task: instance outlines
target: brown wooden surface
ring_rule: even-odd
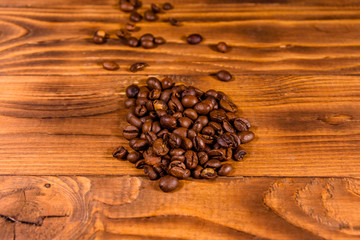
[[[149,50],[124,46],[113,34],[127,21],[128,15],[119,11],[116,0],[81,0],[76,2],[68,0],[30,0],[24,1],[0,0],[0,176],[0,223],[0,239],[233,239],[359,239],[360,175],[360,41],[360,0],[339,1],[313,0],[292,1],[238,0],[172,0],[176,8],[160,16],[160,21],[154,23],[140,22],[141,31],[134,36],[149,32],[168,40],[165,45]],[[112,158],[111,153],[115,146],[128,143],[121,135],[121,128],[125,126],[123,101],[125,87],[131,83],[143,83],[148,76],[167,76],[205,90],[212,88],[226,92],[241,109],[240,113],[252,123],[256,139],[245,146],[248,153],[244,162],[234,163],[235,171],[230,178],[220,178],[214,181],[192,180],[182,181],[183,188],[167,195],[160,191],[156,183],[145,178],[142,171],[134,168],[132,164]],[[105,29],[113,35],[104,46],[91,43],[91,36],[96,29]],[[228,83],[219,82],[208,74],[225,68],[234,74],[235,81]],[[200,45],[190,46],[184,42],[184,35],[200,32],[206,40]],[[146,70],[134,74],[128,71],[129,66],[140,59],[151,65]],[[211,49],[219,41],[227,41],[233,48],[225,55]],[[113,60],[119,63],[120,70],[113,72],[103,70],[100,63],[105,60]],[[171,16],[183,21],[183,26],[175,28],[162,20]],[[153,1],[143,1],[146,8]]]

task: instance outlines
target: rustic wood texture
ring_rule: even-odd
[[[24,1],[0,0],[0,176],[0,240],[43,239],[89,239],[156,240],[213,239],[217,240],[254,239],[292,240],[359,239],[360,193],[360,80],[360,41],[360,0],[271,0],[171,0],[175,8],[160,16],[160,21],[138,23],[141,29],[135,36],[150,32],[167,40],[166,44],[150,50],[125,46],[113,35],[128,19],[128,14],[119,11],[118,0],[52,0],[28,0]],[[205,90],[212,88],[226,92],[240,108],[240,115],[250,120],[257,139],[244,146],[248,153],[244,162],[234,163],[235,170],[232,175],[211,181],[190,179],[181,181],[182,188],[172,193],[161,193],[157,181],[150,181],[130,163],[112,158],[111,153],[116,146],[127,144],[120,131],[125,125],[124,88],[131,83],[143,84],[148,76],[167,76]],[[92,44],[91,37],[96,29],[103,29],[111,33],[111,39],[104,45]],[[209,75],[221,69],[229,70],[236,80],[229,83],[220,82]],[[191,33],[201,33],[205,39],[199,46],[186,45],[184,37]],[[151,65],[142,72],[130,73],[129,65],[140,60]],[[101,68],[103,60],[114,60],[121,66],[118,71],[110,72]],[[232,48],[225,55],[214,51],[214,44],[225,40]],[[174,27],[163,20],[173,16],[182,22],[182,26]],[[141,13],[154,1],[145,0]]]

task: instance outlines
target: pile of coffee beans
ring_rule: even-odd
[[[154,77],[149,77],[146,86],[129,85],[126,89],[126,94],[128,98],[125,102],[125,107],[129,109],[125,118],[129,124],[123,130],[123,135],[129,142],[129,146],[135,151],[129,152],[122,145],[116,149],[113,156],[119,159],[126,160],[134,164],[136,168],[143,169],[152,181],[160,178],[159,185],[164,192],[169,192],[175,190],[179,184],[178,180],[191,177],[196,178],[212,179],[221,176],[229,175],[233,169],[230,160],[242,161],[246,153],[242,145],[251,141],[254,137],[254,133],[249,130],[250,126],[249,121],[237,115],[238,108],[225,93],[214,90],[204,92],[197,88],[180,84],[175,84],[171,78],[165,78],[161,81]]]

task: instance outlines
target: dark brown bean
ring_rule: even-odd
[[[172,156],[171,161],[178,161],[185,162],[185,156],[183,155],[175,155],[177,156]]]
[[[150,155],[144,155],[144,159],[146,164],[148,165],[152,165],[150,166],[155,165],[161,163],[161,157],[149,154]]]
[[[193,120],[196,120],[198,118],[198,114],[197,113],[194,109],[189,108],[185,110],[184,109],[183,115]]]
[[[245,155],[246,155],[246,152],[240,145],[235,151],[233,156],[234,160],[238,161],[242,161]]]
[[[230,123],[226,120],[223,121],[223,126],[222,126],[223,128],[226,132],[235,133],[235,130]]]
[[[164,10],[169,10],[173,9],[173,5],[170,3],[167,2],[163,4],[162,7]]]
[[[170,17],[169,16],[168,21],[172,26],[181,26],[181,22],[178,20],[174,18]]]
[[[127,44],[131,47],[137,47],[139,46],[139,42],[137,38],[133,37],[129,37],[127,40]]]
[[[201,172],[203,169],[204,168],[198,165],[197,167],[196,165],[196,168],[192,170],[192,176],[197,179],[203,178],[201,176]]]
[[[151,77],[147,79],[147,83],[148,87],[150,90],[155,89],[162,90],[161,82],[156,78],[155,77]]]
[[[106,42],[108,40],[105,38],[97,36],[93,36],[93,42],[97,44],[102,44]]]
[[[159,18],[158,17],[153,11],[149,10],[148,10],[144,12],[144,19],[147,21],[155,21]]]
[[[247,120],[243,118],[237,117],[239,118],[235,118],[233,123],[235,128],[236,128],[236,130],[240,132],[244,131],[248,131],[251,126],[248,120]]]
[[[136,100],[133,98],[129,98],[125,100],[124,104],[126,108],[134,107],[136,104]]]
[[[220,42],[216,45],[216,49],[220,52],[225,53],[228,51],[228,47],[226,43],[224,42]]]
[[[138,128],[139,129],[143,128],[142,127],[142,123],[143,124],[141,120],[137,117],[135,116],[131,116],[128,121],[128,123],[129,123],[134,126]]]
[[[201,177],[204,178],[208,179],[212,179],[217,177],[217,175],[216,171],[212,168],[204,168],[201,172]]]
[[[196,168],[196,167],[198,164],[198,158],[197,154],[193,151],[191,150],[187,150],[189,151],[186,151],[184,155],[185,157],[185,162],[186,166],[188,169],[192,169]]]
[[[187,41],[188,43],[193,45],[195,44],[199,44],[203,39],[201,35],[197,34],[192,34],[187,37]]]
[[[105,61],[104,63],[103,61],[103,65],[102,63],[104,69],[112,71],[119,69],[119,65],[115,62],[111,61]]]
[[[182,138],[180,137],[181,136],[173,132],[174,133],[170,134],[169,141],[168,140],[169,145],[173,148],[175,148],[175,149],[180,147],[182,142]]]
[[[169,115],[166,115],[160,118],[160,122],[161,126],[169,130],[172,130],[176,128],[177,124],[177,122],[175,118]]]
[[[255,136],[253,132],[251,131],[244,131],[238,134],[238,135],[242,144],[245,143],[247,143],[253,140]]]
[[[149,143],[151,147],[158,138],[157,134],[155,132],[149,131],[145,133],[142,134],[145,134],[145,138]]]
[[[159,164],[156,164],[152,166],[155,172],[161,177],[165,176],[166,174],[166,172],[164,168],[163,168],[161,163],[157,163]]]
[[[234,113],[230,112],[226,112],[226,116],[228,120],[228,121],[233,122],[237,117],[238,116]]]
[[[188,131],[187,129],[183,127],[180,127],[176,129],[172,132],[176,134],[177,134],[183,138],[186,138],[187,136]]]
[[[213,136],[215,135],[215,131],[212,127],[208,126],[207,126],[203,128],[201,132],[203,135]]]
[[[214,122],[222,123],[226,118],[226,114],[225,110],[221,109],[216,109],[218,110],[214,110],[209,113],[209,117],[211,121],[216,121]]]
[[[118,159],[122,159],[122,160],[126,159],[127,155],[128,155],[128,151],[122,146],[119,146],[118,149],[117,147],[113,153],[113,157],[114,157]]]
[[[143,169],[146,165],[145,160],[144,159],[140,159],[142,160],[138,160],[135,164],[135,167],[138,169]]]
[[[192,129],[189,129],[187,132],[187,137],[191,140],[193,140],[198,133]]]
[[[168,89],[171,88],[174,84],[173,80],[170,78],[167,77],[163,79],[161,83],[162,84],[162,88],[164,89]]]
[[[212,159],[208,161],[204,164],[205,169],[206,168],[217,168],[221,167],[221,163],[220,161],[215,159]]]
[[[169,153],[171,157],[172,156],[176,156],[183,155],[185,152],[185,150],[181,148],[175,148],[171,149]]]
[[[199,101],[197,97],[192,95],[187,95],[183,97],[181,103],[182,101],[182,105],[186,108],[191,108],[196,105]]]
[[[160,189],[164,192],[169,192],[173,191],[177,188],[179,184],[179,180],[175,177],[168,175],[166,175],[160,179],[159,184]]]
[[[224,163],[217,172],[219,174],[217,175],[223,176],[227,176],[232,172],[233,168],[233,166],[232,165],[228,163]]]
[[[178,178],[182,178],[184,175],[186,171],[186,167],[184,163],[180,161],[173,161],[169,163],[168,173],[173,176]]]
[[[182,148],[186,149],[184,150],[188,150],[192,149],[193,145],[192,141],[188,138],[183,138],[182,141]]]
[[[147,140],[142,139],[138,138],[133,138],[135,139],[131,139],[129,143],[129,146],[136,151],[142,151],[147,149],[148,145],[148,144]]]
[[[230,101],[222,99],[221,99],[219,103],[220,107],[226,111],[233,112],[237,112],[238,109],[236,105]]]
[[[208,157],[212,159],[216,159],[221,161],[225,159],[226,154],[226,150],[221,148],[219,149],[213,149],[208,152]]]
[[[203,165],[209,160],[208,155],[206,152],[199,152],[197,153],[198,157],[199,163],[201,165]]]
[[[167,154],[169,151],[169,149],[167,145],[163,140],[164,139],[158,138],[160,139],[156,139],[153,144],[153,150],[155,154],[159,156],[163,156]]]
[[[121,30],[116,31],[115,35],[116,34],[118,38],[125,40],[127,40],[130,36],[131,38],[131,35],[128,31],[124,29],[119,29]]]
[[[135,23],[131,22],[128,22],[128,24],[127,22],[125,26],[126,30],[127,30],[131,32],[132,31],[137,31],[139,30],[139,26],[138,28]]]
[[[139,134],[139,129],[137,127],[130,125],[126,126],[123,130],[123,136],[128,140],[130,140],[136,138]]]
[[[222,70],[218,71],[215,75],[216,76],[218,80],[222,81],[227,82],[231,80],[232,80],[232,76],[228,71],[224,70]]]
[[[154,13],[158,13],[161,12],[161,8],[156,4],[152,3],[151,5],[151,9]]]
[[[155,89],[153,89],[149,94],[148,98],[151,100],[155,100],[160,98],[161,94],[161,90]]]
[[[163,37],[155,37],[154,42],[156,44],[161,45],[167,42],[166,41]]]
[[[146,49],[150,49],[156,47],[156,46],[153,41],[145,40],[141,42],[141,46]]]
[[[149,66],[148,64],[143,62],[138,62],[140,63],[135,63],[131,65],[129,70],[132,72],[135,72],[143,70],[145,67]]]
[[[178,120],[180,126],[185,128],[189,128],[193,123],[193,122],[190,118],[186,117],[180,117]]]
[[[129,19],[134,22],[140,22],[142,19],[143,18],[142,15],[135,11],[133,11],[130,16]]]
[[[156,180],[160,177],[159,176],[152,166],[144,166],[144,173],[147,174],[150,180]]]
[[[146,120],[143,124],[142,128],[142,132],[146,134],[146,133],[151,131],[152,129],[153,121],[150,119]]]
[[[128,161],[132,163],[136,163],[141,157],[142,159],[142,157],[141,153],[137,152],[130,152],[129,154],[128,152],[127,159]]]
[[[135,115],[139,117],[140,117],[144,116],[147,112],[146,106],[142,105],[137,105],[135,108]]]
[[[198,114],[203,115],[207,115],[211,110],[211,106],[209,104],[202,102],[198,103],[194,106],[194,109]]]
[[[192,143],[193,141],[193,146],[195,149],[195,150],[199,152],[200,151],[204,150],[206,145],[204,139],[198,134],[193,138]]]
[[[125,1],[127,0],[123,0],[121,1],[120,2],[120,9],[125,12],[130,12],[134,10],[135,9],[134,5],[129,2]]]

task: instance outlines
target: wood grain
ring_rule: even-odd
[[[173,193],[162,193],[156,183],[141,177],[120,176],[110,177],[1,177],[0,192],[0,239],[152,239],[175,239],[253,239],[358,239],[359,234],[358,218],[360,180],[350,178],[240,178],[221,178],[214,181],[203,180],[189,181],[182,181],[182,188]]]

